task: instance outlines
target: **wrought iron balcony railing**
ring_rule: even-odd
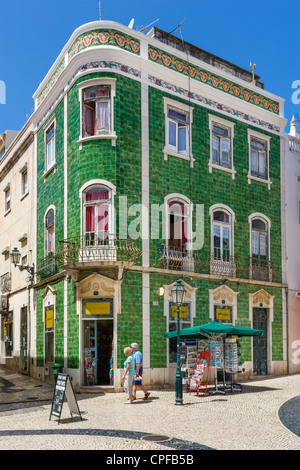
[[[95,262],[100,262],[101,264],[119,262],[134,264],[137,259],[142,255],[141,251],[137,246],[134,240],[130,239],[119,239],[111,234],[105,234],[101,236],[97,236],[93,233],[88,233],[83,236],[68,238],[59,242],[60,246],[59,252],[56,257],[60,266],[64,266],[72,264]]]
[[[10,272],[8,272],[1,276],[0,281],[0,289],[2,294],[4,294],[10,291],[11,289],[11,276]]]
[[[263,281],[272,282],[273,280],[278,278],[278,274],[274,268],[274,266],[272,262],[268,260],[259,258],[251,257],[249,261],[249,278],[252,280],[258,280]]]
[[[240,258],[231,256],[227,254],[222,256],[217,253],[211,253],[209,257],[203,260],[202,256],[197,251],[193,252],[178,249],[161,244],[159,248],[159,264],[164,269],[190,272],[202,274],[208,274],[220,276],[225,276],[233,278],[239,278],[262,281],[269,282],[280,282],[281,277],[275,267],[273,262],[254,258],[248,258],[248,262],[241,263]]]
[[[59,269],[58,261],[56,255],[52,254],[46,257],[42,260],[41,261],[38,269],[37,270],[37,274],[41,280],[42,279],[43,279],[51,276],[58,273]]]

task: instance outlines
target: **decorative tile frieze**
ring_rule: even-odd
[[[99,70],[109,70],[118,71],[122,73],[128,74],[137,78],[141,78],[141,73],[137,70],[133,68],[115,61],[95,61],[83,65],[78,68],[70,79],[65,86],[65,90],[69,88],[82,73],[91,72]],[[53,111],[62,98],[64,94],[64,90],[61,90],[54,101],[50,106],[42,118],[37,124],[37,130],[41,126]]]
[[[99,46],[103,45],[107,45],[116,46],[126,50],[135,54],[139,54],[140,50],[140,42],[136,39],[126,34],[113,30],[96,30],[87,32],[79,36],[68,51],[68,58],[69,62],[76,54],[89,47]]]
[[[215,109],[218,111],[224,112],[229,115],[243,120],[251,124],[257,125],[261,127],[266,130],[274,132],[280,132],[280,127],[275,125],[252,116],[218,102],[193,92],[191,92],[181,87],[178,87],[175,85],[153,76],[149,76],[149,82],[154,85],[161,87],[169,91],[171,91],[187,99],[191,99],[196,101],[204,105]]]
[[[38,97],[37,100],[37,105],[38,107],[48,94],[57,81],[59,77],[65,68],[65,63],[64,58],[49,81],[46,86]]]
[[[148,51],[150,60],[158,64],[185,75],[221,91],[231,95],[275,114],[279,115],[279,103],[233,82],[199,67],[191,64],[179,58],[154,47],[149,47]]]

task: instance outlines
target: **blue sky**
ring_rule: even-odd
[[[285,2],[277,0],[191,0],[185,2],[176,0],[126,0],[101,0],[101,14],[103,20],[110,20],[128,25],[131,19],[135,19],[134,28],[145,26],[157,19],[156,26],[170,33],[186,17],[182,27],[183,36],[186,41],[240,66],[249,70],[250,61],[257,63],[256,72],[265,84],[265,89],[285,99],[285,117],[290,121],[293,114],[300,114],[300,104],[292,104],[292,83],[296,80],[300,81],[299,34],[300,0],[289,0]],[[99,0],[53,0],[46,2],[35,0],[1,0],[0,59],[0,80],[6,83],[6,104],[0,104],[0,132],[10,129],[20,130],[27,120],[26,115],[32,114],[33,102],[32,96],[74,30],[82,24],[99,19]],[[289,131],[289,122],[285,130]]]

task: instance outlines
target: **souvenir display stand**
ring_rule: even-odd
[[[225,392],[230,391],[231,393],[238,392],[242,392],[242,385],[234,382],[234,378],[237,373],[239,373],[239,356],[240,354],[238,350],[240,348],[240,344],[236,338],[225,338],[225,373],[230,376],[230,383],[226,385]]]
[[[187,392],[189,388],[190,379],[196,367],[197,363],[197,347],[195,342],[195,345],[184,345],[180,347],[181,372],[182,374],[182,384]]]
[[[189,392],[193,391],[197,391],[197,394],[199,398],[199,391],[206,395],[209,375],[210,361],[210,353],[202,351],[198,359],[197,364],[189,383]],[[206,372],[206,377],[205,390],[200,389],[205,374]]]
[[[211,394],[225,394],[225,385],[224,362],[224,346],[222,337],[215,337],[210,340],[208,344],[208,348],[211,356],[211,366],[214,367],[215,386],[215,390],[208,392]],[[218,383],[218,379],[217,372],[218,369],[222,369],[223,373],[223,386],[219,387]]]

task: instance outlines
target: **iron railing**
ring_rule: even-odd
[[[159,265],[164,269],[171,270],[184,271],[202,274],[208,274],[220,276],[224,276],[234,278],[239,278],[269,282],[280,282],[281,278],[273,262],[265,260],[253,258],[248,258],[242,263],[239,257],[235,256],[223,255],[216,253],[212,253],[205,259],[197,251],[189,252],[162,244],[159,248]]]
[[[59,242],[60,247],[59,252],[56,257],[60,266],[64,266],[76,263],[85,263],[93,261],[104,263],[119,262],[126,262],[133,264],[141,256],[142,252],[137,246],[134,240],[130,239],[119,239],[111,234],[105,234],[101,236],[97,236],[93,233],[89,233],[78,237],[70,237]]]

